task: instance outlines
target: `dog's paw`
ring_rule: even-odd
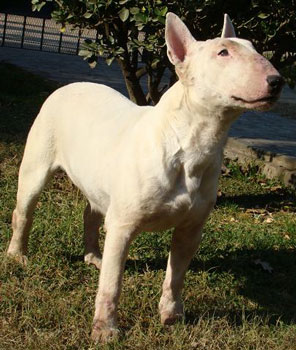
[[[101,257],[96,255],[93,253],[89,253],[84,256],[84,260],[86,264],[91,265],[91,264],[95,266],[97,269],[101,269],[102,261]]]
[[[109,327],[105,324],[102,322],[100,322],[99,321],[94,324],[91,336],[91,338],[96,344],[100,343],[102,344],[110,342],[116,340],[118,337],[118,329],[113,327]]]
[[[160,315],[161,319],[161,323],[164,325],[172,325],[176,323],[178,321],[183,319],[184,315],[183,306],[181,300],[173,301],[166,299],[168,298],[162,297],[159,306]]]
[[[20,253],[12,252],[8,251],[7,253],[7,257],[10,259],[12,259],[16,262],[25,267],[28,263],[28,259],[27,256]]]
[[[161,324],[167,326],[169,326],[174,324],[178,321],[182,320],[184,316],[183,313],[177,313],[163,312],[161,315]]]

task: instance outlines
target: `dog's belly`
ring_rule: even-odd
[[[100,177],[93,174],[88,174],[85,176],[88,181],[85,181],[85,178],[77,176],[77,174],[71,169],[64,165],[63,169],[67,174],[70,179],[73,183],[84,195],[92,207],[92,209],[100,213],[105,216],[107,211],[110,204],[110,196],[105,190],[103,186],[99,186],[100,182]]]

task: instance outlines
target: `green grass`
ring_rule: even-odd
[[[82,218],[85,201],[80,193],[63,174],[58,174],[52,183],[42,194],[37,206],[29,247],[29,264],[25,269],[4,257],[11,234],[11,215],[15,202],[18,169],[27,132],[43,100],[58,86],[2,62],[0,69],[0,262],[0,350],[37,350],[136,349],[257,350],[296,350],[296,209],[294,192],[277,182],[266,181],[253,166],[242,170],[235,162],[227,164],[228,171],[221,178],[218,202],[204,229],[204,238],[199,252],[194,259],[188,272],[183,295],[185,302],[186,320],[170,328],[165,328],[160,325],[157,307],[164,277],[171,232],[142,234],[133,243],[125,271],[123,291],[119,311],[120,337],[118,341],[104,346],[95,346],[89,339],[99,272],[83,263]],[[263,269],[258,260],[269,264],[273,269],[271,273]]]

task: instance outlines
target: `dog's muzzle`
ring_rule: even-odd
[[[283,86],[285,84],[285,80],[283,79],[281,75],[268,75],[266,79],[268,85],[267,88],[267,95],[264,96],[257,99],[253,99],[249,100],[233,95],[231,96],[234,100],[242,102],[246,104],[254,105],[263,102],[261,103],[266,103],[273,104],[278,99]]]

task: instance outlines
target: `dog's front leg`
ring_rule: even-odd
[[[159,309],[161,317],[161,323],[165,325],[171,325],[178,319],[183,317],[183,307],[181,299],[181,293],[184,281],[184,277],[191,260],[198,248],[201,240],[201,235],[202,225],[200,224],[192,227],[180,228],[176,228],[173,234],[171,248],[167,266],[166,276],[164,281],[162,294],[159,305]]]
[[[132,240],[135,236],[135,230],[125,225],[108,225],[103,255],[99,284],[99,288],[96,300],[94,321],[93,322],[92,339],[96,342],[106,342],[117,336],[118,331],[117,328],[117,307],[121,290],[122,278],[129,247]]]

